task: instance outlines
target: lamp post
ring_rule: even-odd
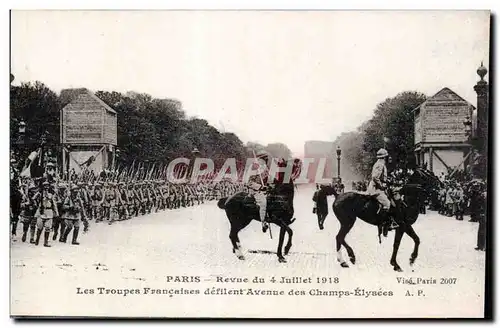
[[[341,154],[341,150],[340,146],[337,146],[336,150],[337,158],[337,176],[340,182],[340,171],[341,173],[340,168]]]
[[[188,179],[191,179],[194,168],[194,162],[199,155],[200,155],[200,151],[199,151],[196,146],[191,152],[192,157],[191,160],[189,167],[188,175]]]
[[[26,143],[26,124],[22,119],[18,124],[18,130],[17,139],[15,143],[17,146],[18,157],[22,158],[24,157],[24,147]]]

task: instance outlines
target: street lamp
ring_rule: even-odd
[[[24,136],[26,131],[26,124],[22,119],[19,123],[18,130],[20,136]]]
[[[336,152],[337,156],[337,161],[338,165],[337,166],[338,171],[337,173],[339,181],[340,181],[340,168],[341,154],[341,150],[340,146],[337,146]]]
[[[200,154],[200,152],[196,146],[191,152],[192,156],[192,160],[189,165],[188,168],[188,178],[191,179],[194,168],[194,161]]]
[[[193,157],[195,157],[199,156],[200,152],[196,147],[192,150],[191,154],[192,152]]]

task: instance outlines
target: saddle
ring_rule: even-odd
[[[285,196],[272,194],[267,196],[266,221],[270,219],[270,213],[281,211],[289,211],[289,206]],[[256,203],[255,197],[252,195],[245,195],[242,200],[243,206],[250,209],[258,211],[259,207]]]

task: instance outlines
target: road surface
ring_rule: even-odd
[[[80,235],[81,246],[52,242],[53,247],[47,248],[17,241],[11,245],[11,314],[16,315],[124,316],[267,317],[460,317],[483,316],[485,253],[474,250],[478,224],[441,216],[434,212],[420,216],[414,227],[421,240],[419,256],[414,266],[410,266],[408,261],[414,243],[407,235],[403,238],[398,258],[404,273],[395,273],[389,263],[392,248],[393,232],[379,245],[376,228],[358,220],[346,239],[356,253],[357,263],[344,270],[336,260],[334,241],[339,225],[332,212],[327,218],[323,232],[318,229],[316,217],[312,212],[312,188],[303,185],[298,191],[295,199],[296,221],[292,226],[294,230],[293,245],[286,263],[279,263],[275,254],[278,234],[277,226],[273,228],[274,240],[261,232],[260,224],[256,220],[239,234],[246,260],[240,262],[233,253],[229,237],[229,222],[214,201],[198,206],[156,213],[109,225],[102,223],[92,225],[89,233]],[[272,292],[284,292],[285,296],[220,295],[223,289],[254,288]],[[403,278],[436,280],[436,284],[402,284]],[[167,291],[185,289],[179,294],[147,294],[144,288]],[[281,277],[304,279],[297,283],[280,284]],[[220,282],[222,278],[247,278],[251,282]],[[354,291],[358,287],[358,296],[341,296],[339,290]],[[115,294],[126,289],[139,289],[139,295]],[[318,296],[321,291],[338,291],[332,296]],[[265,283],[251,283],[255,276],[264,279]],[[198,290],[199,294],[181,294]],[[371,292],[385,294],[374,297]]]

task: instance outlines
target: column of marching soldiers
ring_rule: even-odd
[[[42,235],[44,247],[51,247],[50,240],[66,244],[71,233],[71,244],[79,245],[78,239],[81,223],[83,227],[83,233],[88,232],[92,221],[96,223],[103,222],[110,224],[117,221],[126,220],[156,212],[203,204],[206,202],[226,197],[239,191],[246,191],[247,187],[242,184],[229,181],[219,181],[207,180],[192,184],[176,184],[160,179],[151,180],[147,179],[120,182],[106,179],[90,181],[73,177],[68,181],[46,176],[41,180],[17,177],[21,201],[19,216],[11,212],[11,217],[13,221],[12,235],[17,236],[17,222],[21,222],[22,230],[21,242],[28,242],[39,246]],[[52,170],[53,164],[48,162],[47,167],[48,173]]]

